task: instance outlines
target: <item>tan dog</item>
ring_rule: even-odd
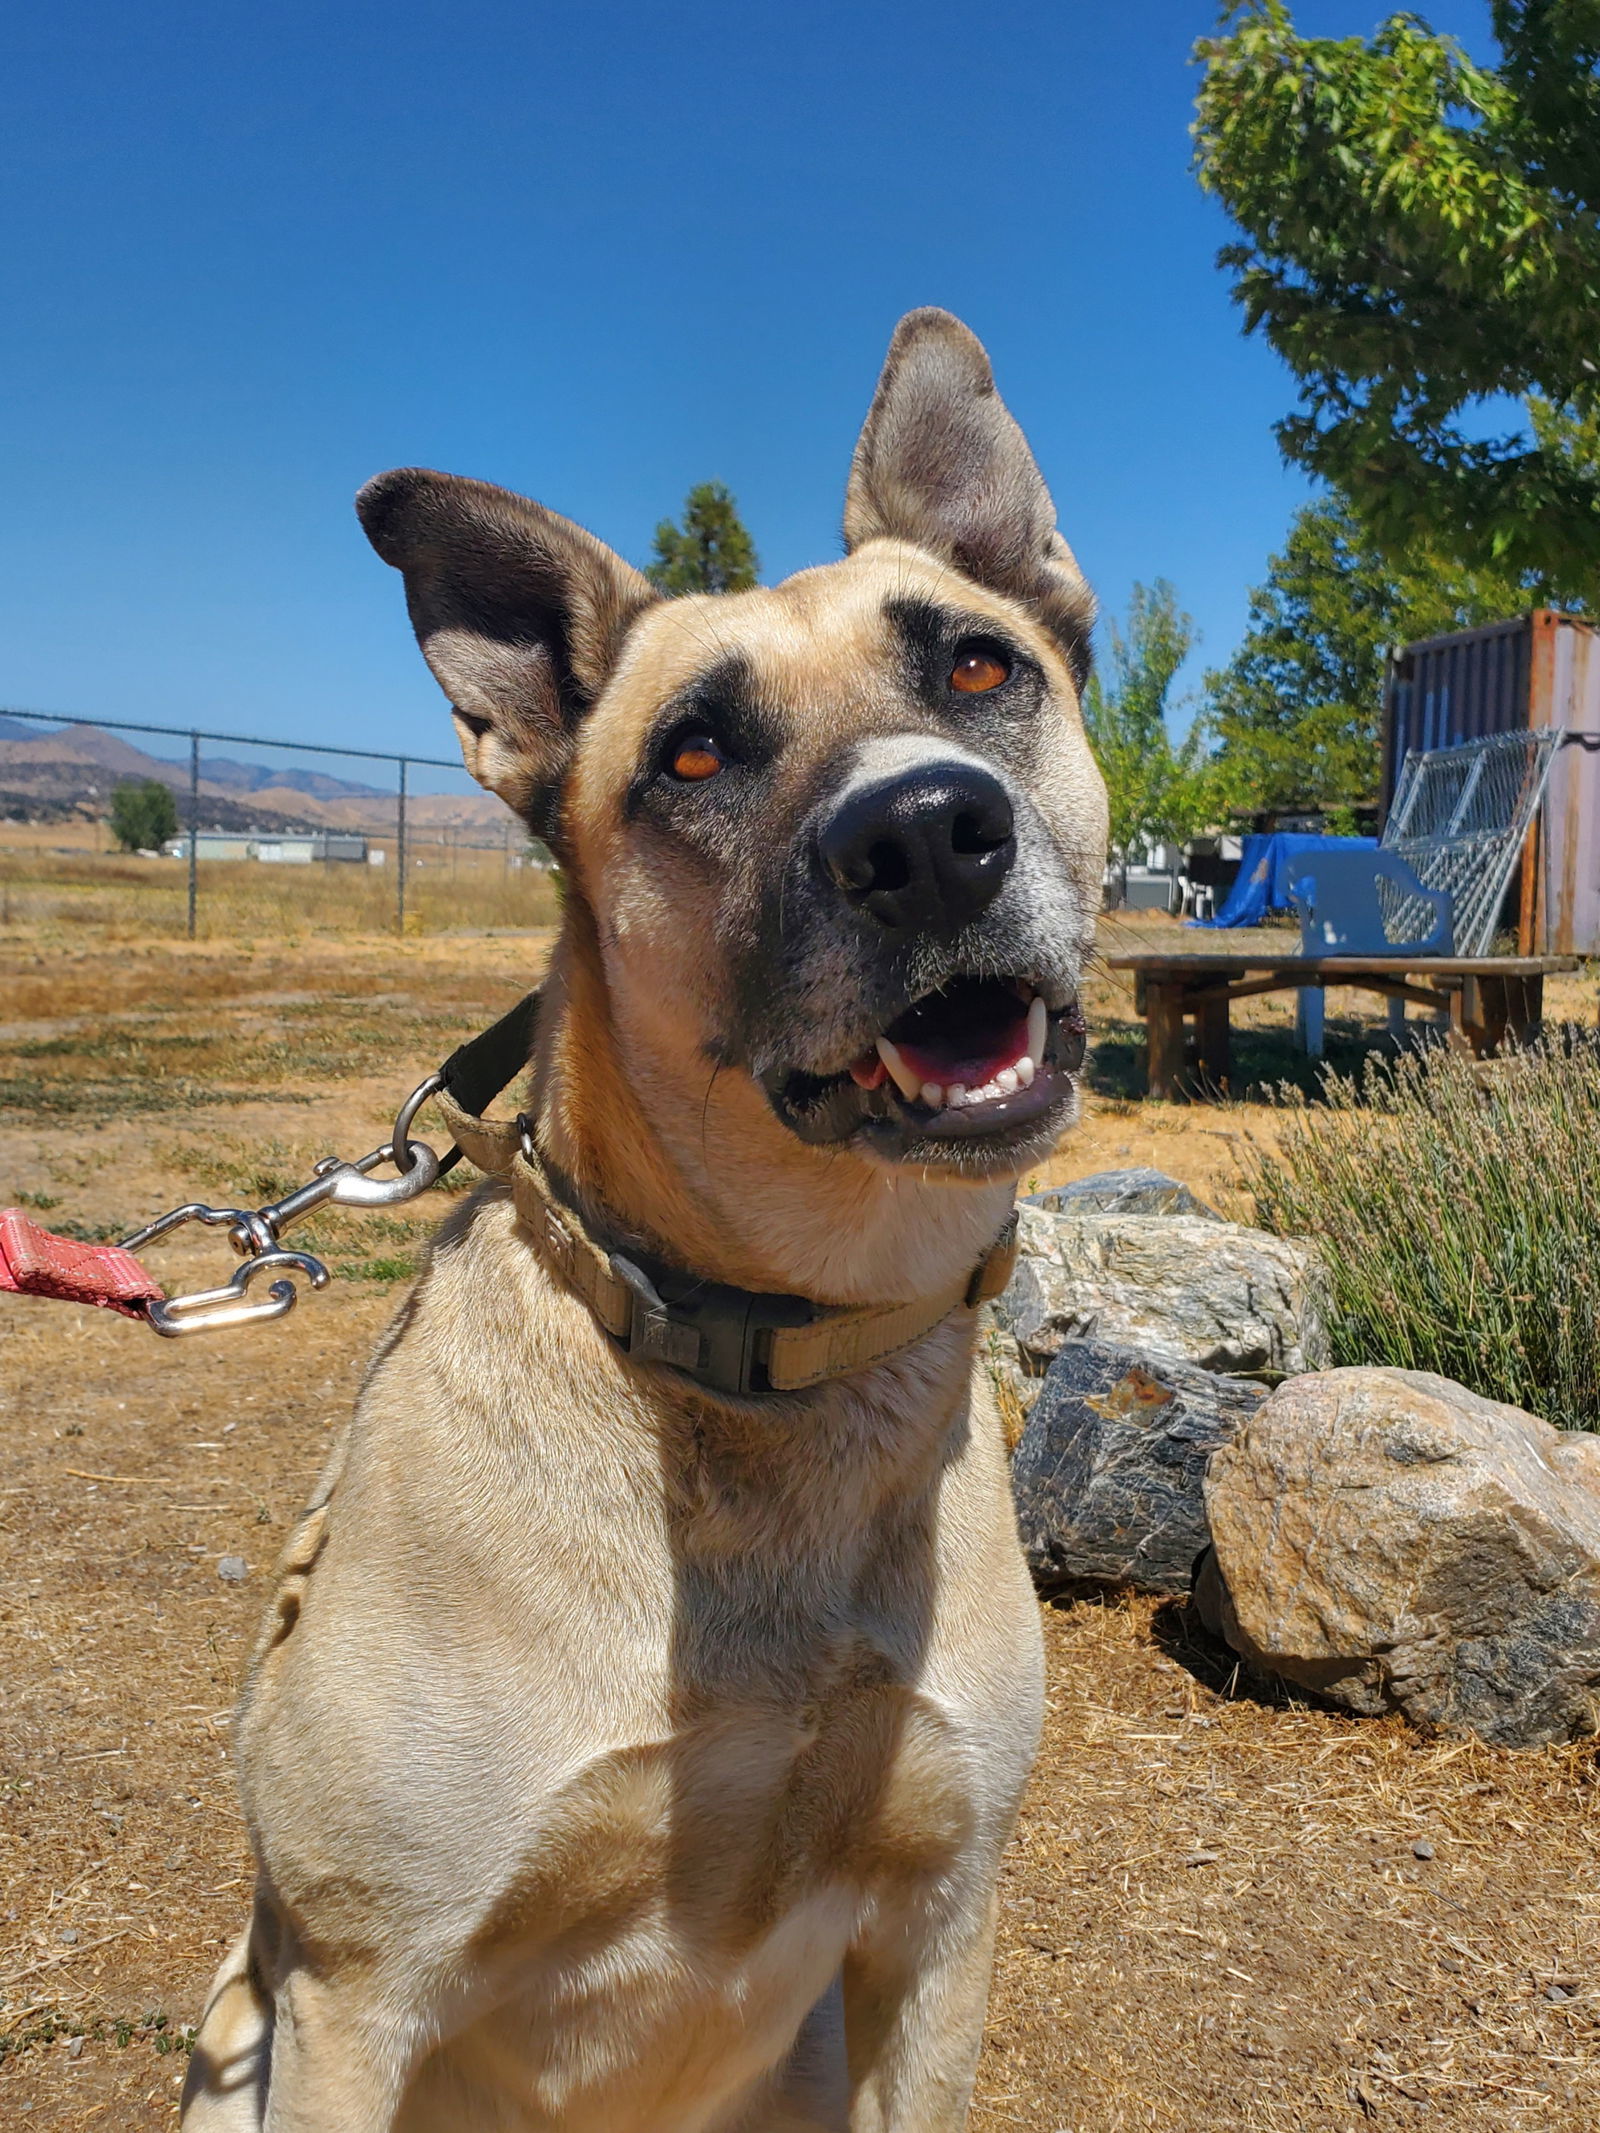
[[[1075,990],[1098,901],[1106,807],[1078,714],[1092,604],[980,345],[947,313],[920,311],[899,326],[850,475],[844,559],[767,591],[670,601],[580,528],[502,490],[421,471],[382,476],[359,504],[377,551],[404,573],[411,616],[476,775],[552,839],[568,884],[562,934],[537,1024],[527,1150],[447,1223],[378,1353],[350,1429],[290,1546],[237,1720],[237,1763],[260,1870],[252,1925],[224,1964],[201,2027],[185,2098],[184,2133],[800,2133],[944,2133],[964,2125],[989,1981],[996,1872],[1037,1738],[1041,1645],[965,1285],[1006,1224],[1016,1177],[1070,1122],[1083,1040]],[[735,1305],[761,1323],[817,1320],[809,1364],[776,1333],[699,1367],[694,1312],[720,1341]],[[626,1349],[578,1274],[591,1264],[651,1298]]]

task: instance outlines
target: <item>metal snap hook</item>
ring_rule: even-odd
[[[404,1203],[430,1189],[441,1173],[441,1161],[429,1144],[409,1139],[409,1130],[422,1105],[445,1084],[442,1073],[435,1073],[421,1083],[399,1107],[389,1142],[358,1164],[344,1167],[336,1174],[330,1197],[337,1204],[370,1207]],[[365,1175],[366,1170],[386,1161],[393,1163],[400,1174],[391,1180],[374,1180]]]
[[[158,1334],[171,1338],[281,1318],[294,1308],[299,1294],[294,1280],[274,1279],[265,1297],[251,1301],[246,1292],[260,1274],[289,1270],[304,1276],[314,1290],[326,1285],[330,1277],[323,1263],[303,1253],[274,1250],[246,1259],[228,1283],[212,1289],[150,1303],[146,1308],[147,1321]]]
[[[395,1146],[403,1147],[407,1161],[396,1178],[381,1180],[366,1176],[361,1165],[349,1165],[332,1174],[332,1187],[327,1197],[336,1204],[363,1207],[376,1207],[403,1203],[429,1190],[439,1175],[439,1159],[429,1144],[415,1140],[388,1144],[363,1162],[400,1162]]]
[[[409,1139],[409,1130],[422,1105],[444,1085],[443,1073],[434,1073],[411,1092],[398,1111],[390,1141],[350,1164],[332,1156],[316,1162],[312,1179],[277,1201],[256,1210],[217,1208],[194,1202],[169,1211],[121,1242],[131,1252],[189,1222],[225,1228],[231,1245],[244,1261],[229,1283],[216,1288],[149,1303],[145,1315],[154,1331],[169,1338],[283,1317],[295,1305],[298,1293],[294,1280],[273,1279],[264,1295],[251,1299],[246,1291],[263,1270],[289,1270],[318,1290],[329,1282],[328,1270],[316,1257],[282,1249],[281,1231],[325,1204],[370,1208],[403,1204],[428,1191],[460,1155],[453,1149],[442,1160],[428,1143]],[[400,1174],[390,1179],[375,1179],[367,1174],[387,1162]]]

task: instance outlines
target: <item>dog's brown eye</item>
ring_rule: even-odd
[[[727,758],[716,740],[707,734],[688,734],[675,745],[671,760],[672,775],[687,781],[704,781],[717,775],[725,766]]]
[[[950,677],[950,687],[961,693],[985,693],[1002,685],[1009,677],[1010,668],[1001,658],[988,651],[970,650],[958,656]]]

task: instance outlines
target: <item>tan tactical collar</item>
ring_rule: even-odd
[[[535,991],[492,1028],[454,1054],[442,1070],[444,1085],[435,1098],[457,1146],[480,1170],[508,1178],[519,1215],[545,1261],[583,1300],[603,1328],[631,1358],[675,1368],[716,1392],[737,1396],[799,1391],[865,1369],[906,1348],[958,1310],[970,1314],[1005,1288],[1016,1260],[1016,1215],[972,1272],[935,1295],[904,1304],[842,1308],[715,1283],[647,1255],[616,1250],[596,1236],[552,1178],[536,1147],[531,1122],[523,1115],[511,1121],[484,1118],[481,1111],[525,1069],[532,1047],[539,997]]]

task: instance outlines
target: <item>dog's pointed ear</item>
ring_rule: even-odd
[[[410,617],[424,656],[448,698],[468,771],[542,833],[547,833],[578,726],[605,684],[630,625],[659,595],[644,577],[581,527],[512,492],[479,482],[420,469],[400,469],[376,477],[358,493],[357,512],[377,554],[403,574]]]
[[[1029,604],[1061,644],[1080,686],[1087,671],[1095,604],[1070,549],[1056,529],[1054,505],[1024,437],[996,390],[988,355],[971,330],[946,311],[929,307],[910,312],[897,326],[853,461],[845,507],[845,541],[851,550],[874,538],[895,538],[919,545],[981,584]]]

